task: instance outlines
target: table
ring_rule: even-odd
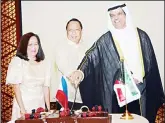
[[[59,118],[58,120],[54,118],[53,119],[49,119],[48,117],[47,123],[67,123],[64,121],[68,121],[68,123],[95,123],[93,122],[97,123],[95,122],[100,123],[109,123],[107,122],[108,120],[109,122],[108,117],[102,117],[101,119],[97,119],[93,118],[93,120],[86,118],[88,119],[79,119],[78,117],[77,121],[79,122],[75,122],[75,120],[70,117],[66,117],[62,118]],[[120,116],[121,118],[122,114],[109,114],[110,116],[109,115],[110,120],[110,123],[149,123],[149,121],[145,118],[141,116],[136,114],[132,114],[134,118],[135,119],[129,120],[120,119]],[[43,121],[39,120],[18,120],[14,123],[44,123]]]
[[[108,115],[112,115],[112,119],[111,123],[149,123],[149,121],[145,118],[141,116],[136,114],[132,114],[134,118],[135,119],[129,120],[120,119],[120,116],[121,118],[122,114],[110,114]]]
[[[15,123],[44,123],[43,120],[39,119],[34,119],[36,120],[16,120]]]

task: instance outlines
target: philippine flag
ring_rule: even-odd
[[[65,77],[63,76],[62,75],[61,80],[60,86],[56,94],[56,98],[59,103],[64,109],[68,109],[68,90],[67,81]]]

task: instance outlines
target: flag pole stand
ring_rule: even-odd
[[[125,120],[130,120],[134,119],[134,118],[128,110],[127,105],[127,101],[126,103],[126,107],[125,111],[121,117],[119,118]],[[122,75],[122,79],[125,85],[125,79],[124,66],[124,59],[121,59],[121,67]],[[125,89],[125,97],[126,95],[126,87]],[[124,87],[125,87],[125,86],[124,85]],[[126,100],[126,99],[125,98],[125,100]]]
[[[122,116],[121,115],[120,119],[129,120],[135,119],[134,118],[128,110],[127,107],[127,103],[126,105],[126,109]]]

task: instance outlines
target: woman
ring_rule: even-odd
[[[44,60],[45,56],[41,46],[39,36],[31,32],[28,33],[24,34],[21,39],[19,46],[17,50],[16,56],[13,57],[9,65],[7,73],[6,84],[8,84],[12,85],[14,90],[15,96],[13,101],[12,116],[11,121],[13,121],[19,118],[25,114],[26,113],[31,113],[31,110],[34,109],[41,107],[45,109],[45,103],[48,110],[50,110],[50,92],[49,88],[50,84],[50,64]]]

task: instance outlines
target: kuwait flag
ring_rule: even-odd
[[[59,103],[64,109],[64,110],[68,109],[68,88],[66,79],[63,75],[61,78],[61,80],[60,87],[57,92],[56,94],[56,98]]]
[[[125,83],[121,82],[123,81],[117,80],[116,79],[114,86],[114,90],[116,94],[118,103],[119,106],[121,107],[135,100],[139,99],[141,95],[140,92],[135,83],[131,73],[128,69],[124,61],[124,73]]]

